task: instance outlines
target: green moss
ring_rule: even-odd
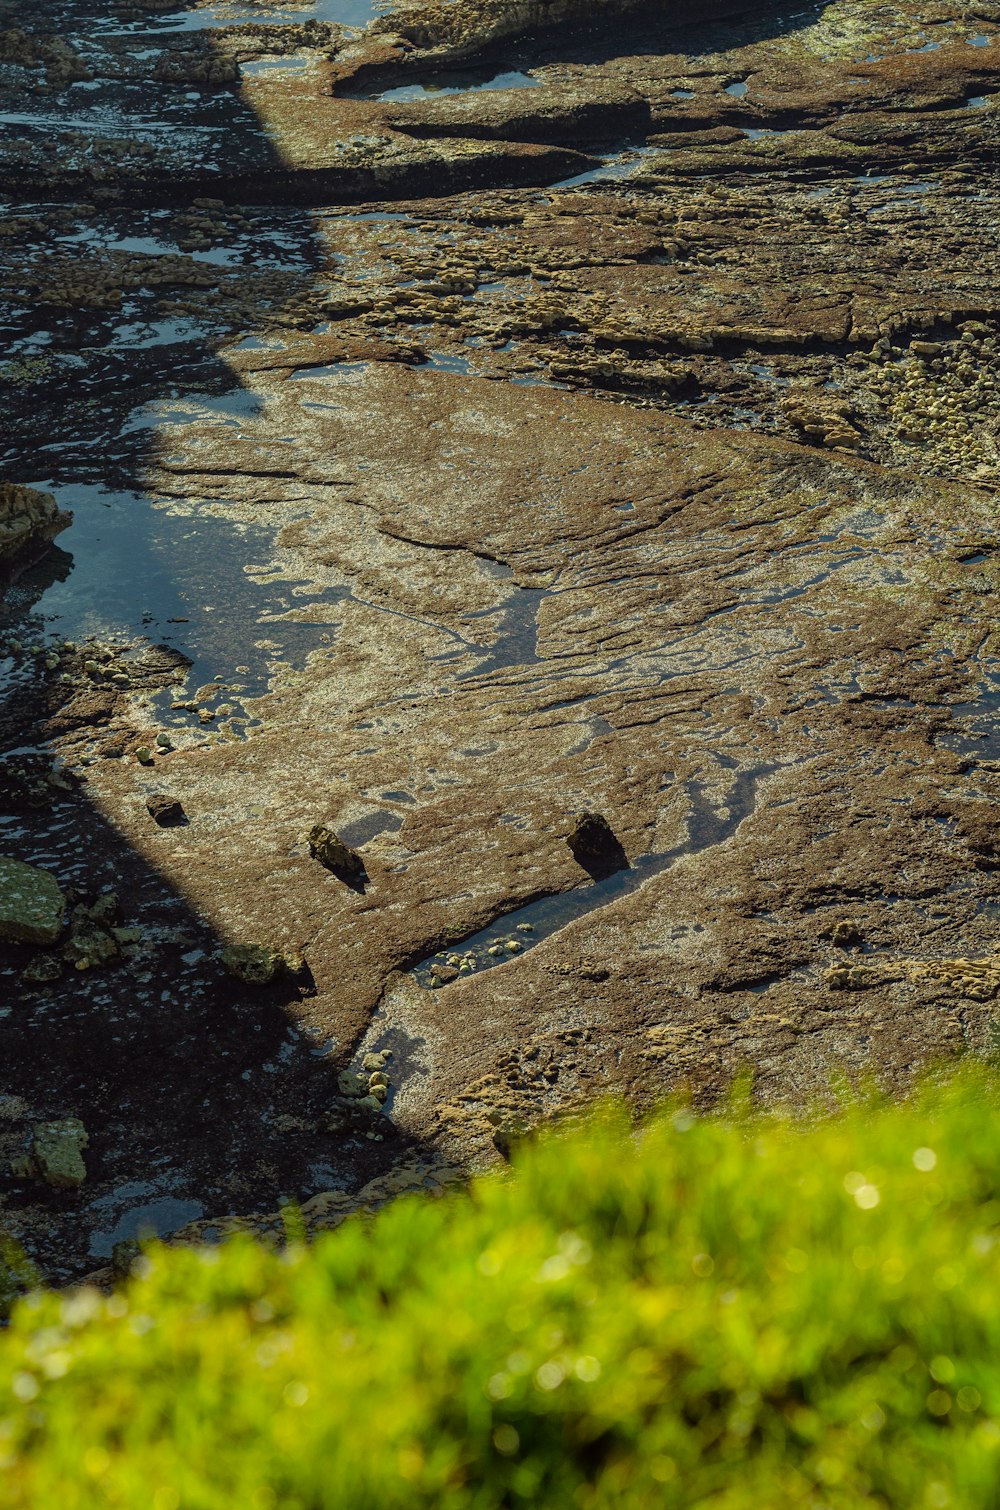
[[[486,1178],[458,1197],[403,1199],[379,1215],[278,1255],[242,1238],[218,1250],[152,1251],[145,1274],[113,1297],[39,1295],[21,1304],[0,1344],[0,1453],[4,1508],[230,1510],[235,1507],[474,1510],[508,1506],[754,1509],[765,1506],[995,1507],[1000,1449],[1000,1125],[996,1074],[973,1066],[900,1108],[865,1105],[806,1129],[774,1119],[697,1119],[682,1108],[635,1138],[615,1119],[519,1153],[512,1178]]]
[[[37,1273],[19,1246],[0,1228],[0,1319],[6,1319],[9,1315],[14,1302],[38,1281]]]
[[[0,363],[0,382],[12,386],[26,386],[46,378],[54,369],[54,365],[49,358],[35,357]]]

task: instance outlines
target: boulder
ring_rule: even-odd
[[[12,1162],[12,1173],[19,1178],[37,1178],[54,1189],[62,1191],[75,1190],[85,1182],[87,1172],[81,1153],[90,1140],[84,1126],[78,1118],[66,1118],[38,1123],[33,1127],[30,1148],[24,1156]]]
[[[264,945],[248,944],[228,946],[222,950],[220,958],[225,969],[230,975],[246,984],[260,986],[271,984],[286,968],[286,961],[282,953]]]
[[[66,901],[56,881],[48,871],[0,855],[0,940],[49,946],[57,941],[63,929]]]

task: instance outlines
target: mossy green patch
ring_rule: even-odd
[[[403,1199],[378,1216],[278,1254],[243,1238],[212,1250],[152,1250],[143,1275],[117,1294],[36,1295],[19,1305],[0,1347],[0,1439],[5,1507],[229,1509],[233,1506],[362,1507],[714,1507],[749,1510],[765,1505],[994,1507],[1000,1456],[1000,1123],[995,1072],[972,1067],[902,1107],[866,1105],[810,1126],[740,1114],[707,1120],[675,1108],[637,1137],[614,1117],[520,1153],[512,1178],[486,1178],[458,1197]]]

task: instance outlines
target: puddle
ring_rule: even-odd
[[[305,72],[309,66],[309,59],[291,56],[268,57],[240,63],[240,73],[242,78],[251,80],[279,73],[292,74],[300,74]]]
[[[35,484],[53,492],[61,506],[73,509],[74,521],[44,563],[23,575],[8,595],[0,622],[21,629],[28,609],[31,632],[37,636],[129,642],[140,636],[175,648],[194,661],[189,680],[191,689],[215,681],[235,682],[246,696],[262,695],[276,666],[286,661],[300,666],[337,622],[336,607],[348,590],[332,589],[306,595],[296,582],[271,580],[272,532],[193,511],[179,516],[145,493],[112,491],[97,484],[55,485],[43,478]],[[280,617],[290,611],[319,603],[330,609],[321,622],[300,623]],[[56,558],[59,579],[47,583],[32,609],[40,571],[51,571]],[[169,713],[168,693],[162,721],[178,726],[191,718]],[[256,555],[263,565],[247,567]]]
[[[724,86],[724,92],[736,99],[743,99],[748,95],[749,86],[746,81],[740,81]]]
[[[469,615],[469,619],[487,621],[498,619],[496,643],[486,651],[486,657],[470,670],[459,675],[455,680],[462,681],[485,676],[495,671],[511,667],[537,664],[539,660],[537,619],[541,603],[552,594],[544,589],[518,588],[512,598],[498,607]]]
[[[112,1227],[95,1231],[90,1238],[89,1253],[95,1258],[110,1259],[115,1244],[122,1241],[151,1236],[165,1237],[204,1215],[204,1207],[199,1201],[169,1196],[161,1196],[135,1206],[129,1206],[118,1218]],[[127,1185],[100,1201],[93,1203],[90,1209],[93,1213],[102,1206],[117,1205],[120,1200],[144,1193],[149,1187],[138,1185]]]
[[[524,72],[512,71],[494,75],[484,79],[481,74],[443,76],[454,81],[450,83],[433,81],[426,84],[420,83],[392,88],[378,96],[380,101],[401,103],[453,95],[490,91],[500,91],[539,87],[541,81]]]
[[[297,369],[290,374],[290,381],[317,381],[347,383],[361,383],[370,364],[363,362],[343,362]]]
[[[937,743],[942,748],[973,757],[977,764],[1000,760],[1000,662],[990,661],[981,667],[981,681],[977,696],[969,702],[949,705],[949,710],[955,718],[963,722],[961,727],[938,738]],[[975,557],[971,557],[966,564],[975,564]]]
[[[599,166],[555,183],[552,189],[573,188],[593,183],[622,181],[638,173],[649,158],[665,157],[665,149],[661,146],[635,146],[625,148],[604,157]]]
[[[460,354],[452,354],[426,351],[426,366],[433,370],[445,371],[465,375],[471,375],[474,371],[473,365],[470,359]]]
[[[387,8],[377,0],[317,0],[299,5],[284,5],[249,3],[242,4],[237,0],[193,10],[178,9],[165,13],[148,15],[134,22],[113,22],[105,28],[113,34],[124,35],[193,32],[235,26],[245,23],[262,25],[299,24],[310,21],[322,21],[357,29],[363,28]]]
[[[645,881],[672,867],[679,859],[720,844],[734,835],[742,822],[755,810],[757,784],[779,768],[772,764],[737,773],[724,806],[715,809],[707,799],[703,784],[694,779],[684,784],[690,805],[687,842],[665,853],[640,855],[627,869],[572,891],[543,896],[504,916],[452,946],[422,960],[411,972],[424,989],[443,989],[444,984],[432,973],[435,967],[458,969],[460,979],[516,958],[567,925],[638,889]]]

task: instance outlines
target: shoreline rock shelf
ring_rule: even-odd
[[[999,887],[1000,641],[989,614],[998,579],[1000,12],[946,0],[783,7],[470,0],[400,6],[366,29],[198,4],[169,19],[136,2],[111,17],[88,0],[66,0],[54,22],[15,0],[0,43],[1,160],[10,203],[0,237],[0,296],[9,333],[0,372],[0,557],[21,552],[0,623],[0,1160],[23,1158],[35,1127],[77,1117],[89,1134],[87,1183],[57,1201],[32,1177],[3,1192],[0,1214],[40,1265],[65,1279],[88,1271],[92,1234],[127,1229],[130,1211],[205,1211],[201,1234],[292,1200],[332,1219],[403,1170],[466,1170],[591,1097],[620,1093],[636,1110],[681,1087],[707,1108],[748,1065],[762,1100],[816,1099],[844,1073],[903,1088],[922,1064],[993,1044]]]

